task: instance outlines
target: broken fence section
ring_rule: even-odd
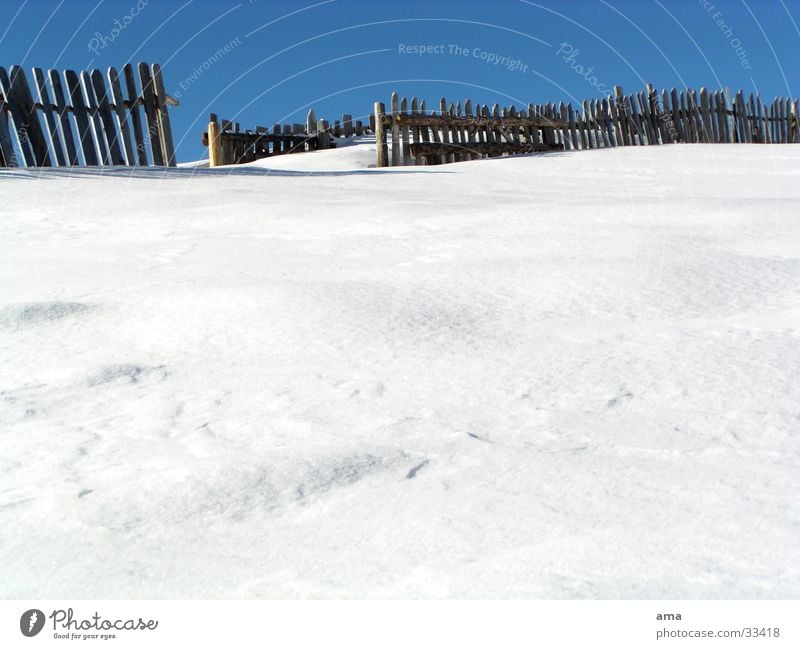
[[[157,64],[124,65],[121,76],[115,68],[109,68],[105,74],[99,70],[77,72],[34,69],[31,84],[22,66],[12,66],[8,71],[0,66],[0,167],[96,166],[100,165],[175,166],[175,155],[168,106],[176,106],[178,102],[165,93],[161,67]]]
[[[202,134],[202,144],[209,147],[209,163],[211,167],[244,163],[276,155],[335,148],[337,139],[355,135],[359,136],[372,132],[372,126],[363,124],[361,120],[354,120],[350,114],[343,115],[341,121],[336,120],[332,126],[327,120],[317,120],[314,111],[310,109],[305,124],[276,124],[270,129],[259,125],[252,130],[241,131],[239,123],[224,119],[220,121],[217,115],[212,113],[210,117],[208,131]]]

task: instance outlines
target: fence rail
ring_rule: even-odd
[[[22,66],[12,66],[9,71],[0,66],[0,167],[38,167],[88,165],[138,165],[175,166],[175,156],[168,107],[178,103],[165,93],[162,72],[158,64],[139,63],[136,68],[131,64],[124,65],[122,77],[115,68],[109,68],[105,76],[101,70],[76,72],[68,69],[62,75],[54,70],[33,69],[34,86],[30,85]],[[143,121],[140,108],[145,112]]]
[[[613,96],[582,101],[578,107],[570,103],[531,104],[521,109],[482,106],[471,101],[448,103],[443,97],[439,103],[439,112],[427,112],[425,101],[414,98],[401,100],[393,92],[390,112],[378,101],[375,106],[378,167],[417,164],[434,164],[539,151],[572,150],[680,143],[800,143],[798,99],[776,97],[769,105],[756,94],[746,98],[741,90],[732,97],[729,90],[663,90],[660,94],[649,84],[644,91],[627,95],[618,85]]]
[[[209,147],[209,163],[211,167],[244,163],[276,155],[335,148],[337,138],[359,136],[371,131],[370,127],[363,124],[361,120],[353,120],[351,115],[345,114],[331,126],[327,120],[317,120],[313,109],[307,113],[306,124],[275,124],[271,130],[262,126],[257,126],[252,130],[241,131],[239,123],[224,119],[220,121],[215,113],[210,114],[209,127],[207,132],[203,133],[201,140],[202,144]]]

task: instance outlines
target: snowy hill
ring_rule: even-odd
[[[361,145],[222,169],[1,171],[0,272],[0,595],[7,598],[380,597],[794,598],[800,594],[800,510],[797,495],[800,427],[800,147],[711,145],[629,148],[513,158],[422,168],[369,169],[375,145]]]

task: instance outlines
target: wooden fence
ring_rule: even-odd
[[[77,72],[67,69],[62,75],[54,70],[33,69],[34,86],[30,86],[23,67],[13,65],[8,72],[0,66],[0,167],[98,166],[103,165],[175,166],[175,156],[168,107],[178,103],[166,94],[159,64],[140,63],[135,67],[131,64],[124,65],[122,77],[115,68],[109,68],[106,75],[99,70]]]
[[[674,143],[800,143],[798,99],[776,98],[769,104],[752,94],[746,98],[741,90],[732,97],[728,89],[710,92],[706,89],[656,92],[649,84],[644,91],[626,95],[618,85],[613,96],[582,101],[580,107],[569,103],[529,105],[522,109],[481,106],[468,100],[454,104],[441,99],[438,112],[427,112],[425,102],[413,98],[410,103],[393,93],[389,113],[381,102],[375,104],[378,167],[417,164],[431,164],[549,150],[580,150],[621,146],[656,145]]]
[[[352,115],[344,114],[341,121],[336,120],[332,126],[327,120],[317,120],[313,109],[307,113],[306,124],[275,124],[271,130],[262,126],[256,126],[254,130],[241,131],[239,123],[224,119],[220,121],[216,114],[211,113],[208,131],[203,134],[201,140],[203,145],[209,147],[209,163],[211,167],[250,162],[271,156],[332,148],[336,147],[336,139],[343,137],[360,136],[371,131],[371,126],[366,126],[359,120],[353,121]]]
[[[559,116],[545,107],[534,106],[518,111],[513,107],[501,109],[496,104],[491,110],[486,106],[476,105],[474,114],[471,100],[466,100],[462,111],[461,102],[447,104],[446,99],[441,98],[439,114],[427,112],[425,99],[419,103],[415,97],[409,103],[406,98],[399,100],[397,93],[392,93],[391,112],[387,113],[383,103],[375,102],[377,167],[417,164],[435,164],[538,151],[563,150],[564,144],[557,139],[557,131],[567,125]]]

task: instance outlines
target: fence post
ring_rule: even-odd
[[[316,125],[318,149],[326,149],[330,148],[330,142],[329,125],[326,120],[318,120]]]
[[[618,143],[619,143],[621,135],[622,145],[625,146],[631,144],[628,126],[627,108],[623,90],[621,86],[615,86],[615,92],[617,116],[617,122],[620,132],[616,134]]]
[[[388,167],[388,148],[386,128],[384,123],[385,113],[385,105],[381,102],[375,102],[374,108],[376,144],[377,158],[377,167]]]
[[[219,126],[216,121],[209,122],[208,131],[209,161],[209,166],[213,168],[223,164],[222,157],[222,150]]]

